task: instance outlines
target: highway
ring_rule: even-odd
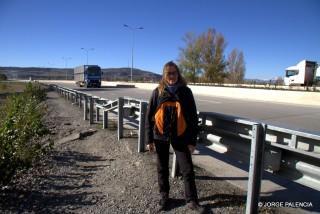
[[[214,112],[237,116],[263,122],[269,124],[277,125],[283,127],[297,130],[306,131],[313,133],[320,134],[320,108],[312,106],[287,104],[266,102],[252,100],[234,99],[218,97],[213,95],[209,96],[205,95],[194,95],[198,111],[203,111]],[[135,88],[118,88],[114,87],[96,88],[82,88],[78,87],[74,84],[68,83],[58,83],[58,85],[82,91],[86,91],[88,93],[105,98],[114,100],[122,96],[133,97],[139,99],[148,100],[151,94],[151,90],[146,90]]]

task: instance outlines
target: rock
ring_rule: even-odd
[[[87,130],[81,131],[80,136],[83,137],[90,136],[94,134],[94,133],[98,131],[94,129],[89,129]]]
[[[141,162],[139,161],[137,161],[133,164],[137,167],[139,167],[141,164]]]
[[[73,141],[81,138],[81,134],[79,133],[76,133],[69,135],[63,138],[58,140],[57,143],[58,144],[63,144],[67,142]]]

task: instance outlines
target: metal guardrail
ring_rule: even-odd
[[[117,125],[118,141],[123,137],[123,128],[125,123],[132,126],[138,128],[138,152],[144,152],[145,144],[145,117],[147,109],[147,102],[143,100],[140,100],[128,97],[120,97],[116,100],[110,100],[103,98],[98,97],[90,94],[67,88],[55,85],[51,85],[54,89],[56,91],[66,99],[71,101],[79,106],[80,108],[83,107],[83,115],[84,120],[89,120],[90,125],[94,123],[94,111],[96,115],[95,120],[100,122],[100,111],[102,111],[103,118],[102,121],[103,129],[108,128],[108,112],[116,113],[118,116],[117,121]]]
[[[250,139],[251,143],[251,147],[249,169],[249,176],[248,183],[247,196],[246,213],[258,213],[258,204],[260,196],[260,191],[261,183],[263,168],[264,146],[264,131],[262,125],[258,123],[240,118],[236,118],[232,116],[217,113],[209,112],[199,112],[198,115],[201,121],[201,131],[206,131],[210,130],[207,126],[207,120],[212,122],[211,126],[217,125],[219,123],[218,120],[220,120],[220,129],[230,123],[236,124],[236,126],[233,126],[233,132],[238,133],[241,129],[241,127],[245,126],[244,131],[248,132],[240,134],[238,136],[246,139]],[[222,124],[221,121],[227,122]],[[229,130],[228,133],[232,133]]]
[[[238,148],[241,150],[240,152],[250,156],[248,189],[246,213],[254,213],[258,210],[255,204],[259,196],[259,192],[261,180],[261,173],[265,167],[273,172],[277,172],[282,168],[287,168],[299,172],[302,178],[299,182],[304,185],[319,190],[320,176],[320,133],[310,133],[271,125],[233,116],[210,112],[199,112],[199,117],[201,121],[201,126],[200,140],[206,139],[223,146],[221,138],[211,134],[228,135],[242,139],[232,146],[233,151]],[[243,148],[249,148],[248,152]]]
[[[201,127],[202,131],[209,132],[232,135],[238,137],[246,139],[251,139],[252,135],[251,126],[256,123],[261,124],[265,131],[265,138],[266,144],[270,147],[275,147],[289,151],[306,156],[311,158],[320,159],[320,133],[310,133],[303,131],[294,130],[273,125],[263,123],[246,119],[218,113],[210,112],[199,112],[199,117],[201,121]],[[303,139],[310,142],[303,146],[299,144],[299,139]],[[283,139],[280,142],[279,136]]]
[[[206,137],[206,134],[210,133],[227,135],[231,135],[245,140],[247,143],[239,145],[240,148],[244,145],[250,148],[248,154],[250,155],[248,188],[246,213],[256,213],[258,210],[258,206],[261,182],[261,178],[265,163],[271,160],[271,166],[275,171],[279,170],[282,158],[281,151],[287,151],[291,154],[297,154],[304,159],[320,160],[320,135],[303,132],[261,123],[242,118],[211,112],[198,112],[201,130],[200,139]],[[103,113],[103,129],[108,128],[108,112],[116,113],[118,117],[118,141],[123,137],[123,125],[125,124],[124,117],[129,125],[135,125],[138,129],[138,152],[143,152],[145,148],[145,121],[147,106],[147,101],[124,97],[120,97],[116,100],[109,100],[71,89],[55,85],[51,85],[60,95],[77,104],[81,108],[83,105],[84,113],[84,119],[93,124],[93,113],[95,108],[96,114],[96,121],[99,121],[100,109]],[[299,170],[305,170],[307,175],[317,176],[317,172],[320,171],[320,167],[318,167],[306,162],[297,163]],[[276,151],[277,159],[273,156],[269,157],[265,155],[265,150],[280,151],[280,155]],[[173,154],[172,176],[175,177],[177,168],[177,162]],[[281,138],[286,140],[281,141],[274,139],[275,133],[286,136]],[[300,138],[312,142],[309,147],[299,141]],[[316,167],[315,173],[310,172],[310,167]]]
[[[270,138],[270,145],[274,147],[275,147],[296,153],[298,153],[305,156],[319,160],[320,160],[320,135],[315,134],[311,133],[307,133],[302,131],[293,130],[272,125],[264,124],[266,131],[266,138],[268,138],[269,133],[278,133],[289,136],[288,140],[286,142],[280,141],[272,141]],[[303,139],[307,139],[309,141],[308,146],[304,146],[304,147],[299,144],[299,138]],[[317,146],[318,148],[315,147]]]

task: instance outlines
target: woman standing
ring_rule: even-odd
[[[193,95],[190,89],[187,87],[185,79],[182,77],[178,67],[174,62],[170,61],[164,65],[163,71],[163,75],[158,87],[152,93],[147,112],[147,116],[148,148],[150,152],[156,151],[157,157],[157,163],[158,181],[161,198],[159,204],[161,210],[167,210],[169,203],[169,152],[170,143],[175,152],[178,163],[183,177],[185,190],[185,198],[187,203],[187,207],[196,211],[203,212],[203,208],[199,206],[192,160],[191,155],[195,150],[198,128],[198,120],[196,107]]]

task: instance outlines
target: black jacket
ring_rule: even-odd
[[[185,143],[191,145],[196,145],[196,141],[198,132],[198,119],[196,106],[193,95],[191,89],[186,86],[178,86],[177,90],[176,90],[175,94],[179,99],[186,122],[187,126],[186,130],[183,135],[175,138],[171,139],[172,143]],[[156,140],[160,140],[163,138],[154,132],[154,128],[155,124],[153,119],[156,112],[156,108],[158,107],[159,97],[158,88],[153,90],[148,106],[146,121],[146,128],[148,136],[147,143],[152,143]],[[166,92],[170,93],[168,89],[165,87]]]

